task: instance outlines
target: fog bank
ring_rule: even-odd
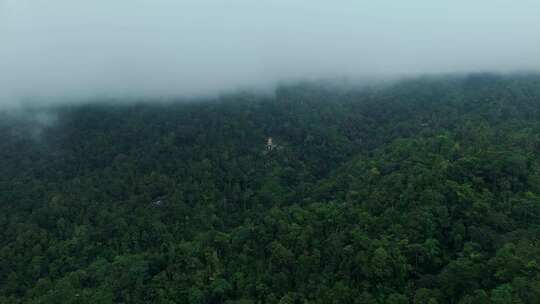
[[[430,1],[426,0],[395,1],[391,0],[369,1],[278,0],[266,1],[240,0],[144,0],[86,1],[60,0],[0,0],[0,106],[17,105],[27,102],[70,100],[105,97],[193,97],[208,96],[241,89],[270,89],[278,83],[303,79],[316,79],[342,77],[379,78],[409,75],[483,71],[502,72],[539,70],[540,63],[540,2],[529,0]]]

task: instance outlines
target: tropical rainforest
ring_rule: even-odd
[[[22,113],[3,111],[0,120],[0,303],[150,303],[305,304],[310,303],[469,304],[540,303],[540,75],[473,74],[456,76],[423,77],[355,88],[314,82],[281,85],[272,95],[241,92],[189,102],[118,102],[106,99],[85,104],[30,108]]]

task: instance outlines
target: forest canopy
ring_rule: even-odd
[[[0,120],[0,303],[281,303],[540,303],[540,76],[475,74],[467,76],[415,78],[384,86],[351,89],[307,83],[279,87],[273,96],[239,93],[198,103],[136,104],[111,105],[106,102],[28,110],[23,116],[4,112]]]

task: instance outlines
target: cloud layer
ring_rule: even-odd
[[[454,72],[536,70],[540,68],[540,2],[533,0],[512,1],[508,0],[446,1],[418,0],[403,1],[385,0],[372,1],[362,0],[261,0],[114,0],[75,1],[71,0],[0,0],[0,104],[19,104],[27,100],[53,100],[98,97],[137,97],[204,96],[244,88],[268,88],[282,81],[342,77],[375,77]]]

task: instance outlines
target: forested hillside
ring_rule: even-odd
[[[230,304],[343,303],[495,303],[540,303],[540,75],[502,76],[480,74],[460,77],[421,78],[354,90],[311,83],[279,87],[273,96],[235,94],[201,102],[120,104],[113,101],[30,110],[23,114],[3,113],[0,122],[0,303],[226,303]],[[274,146],[265,145],[271,136]]]

